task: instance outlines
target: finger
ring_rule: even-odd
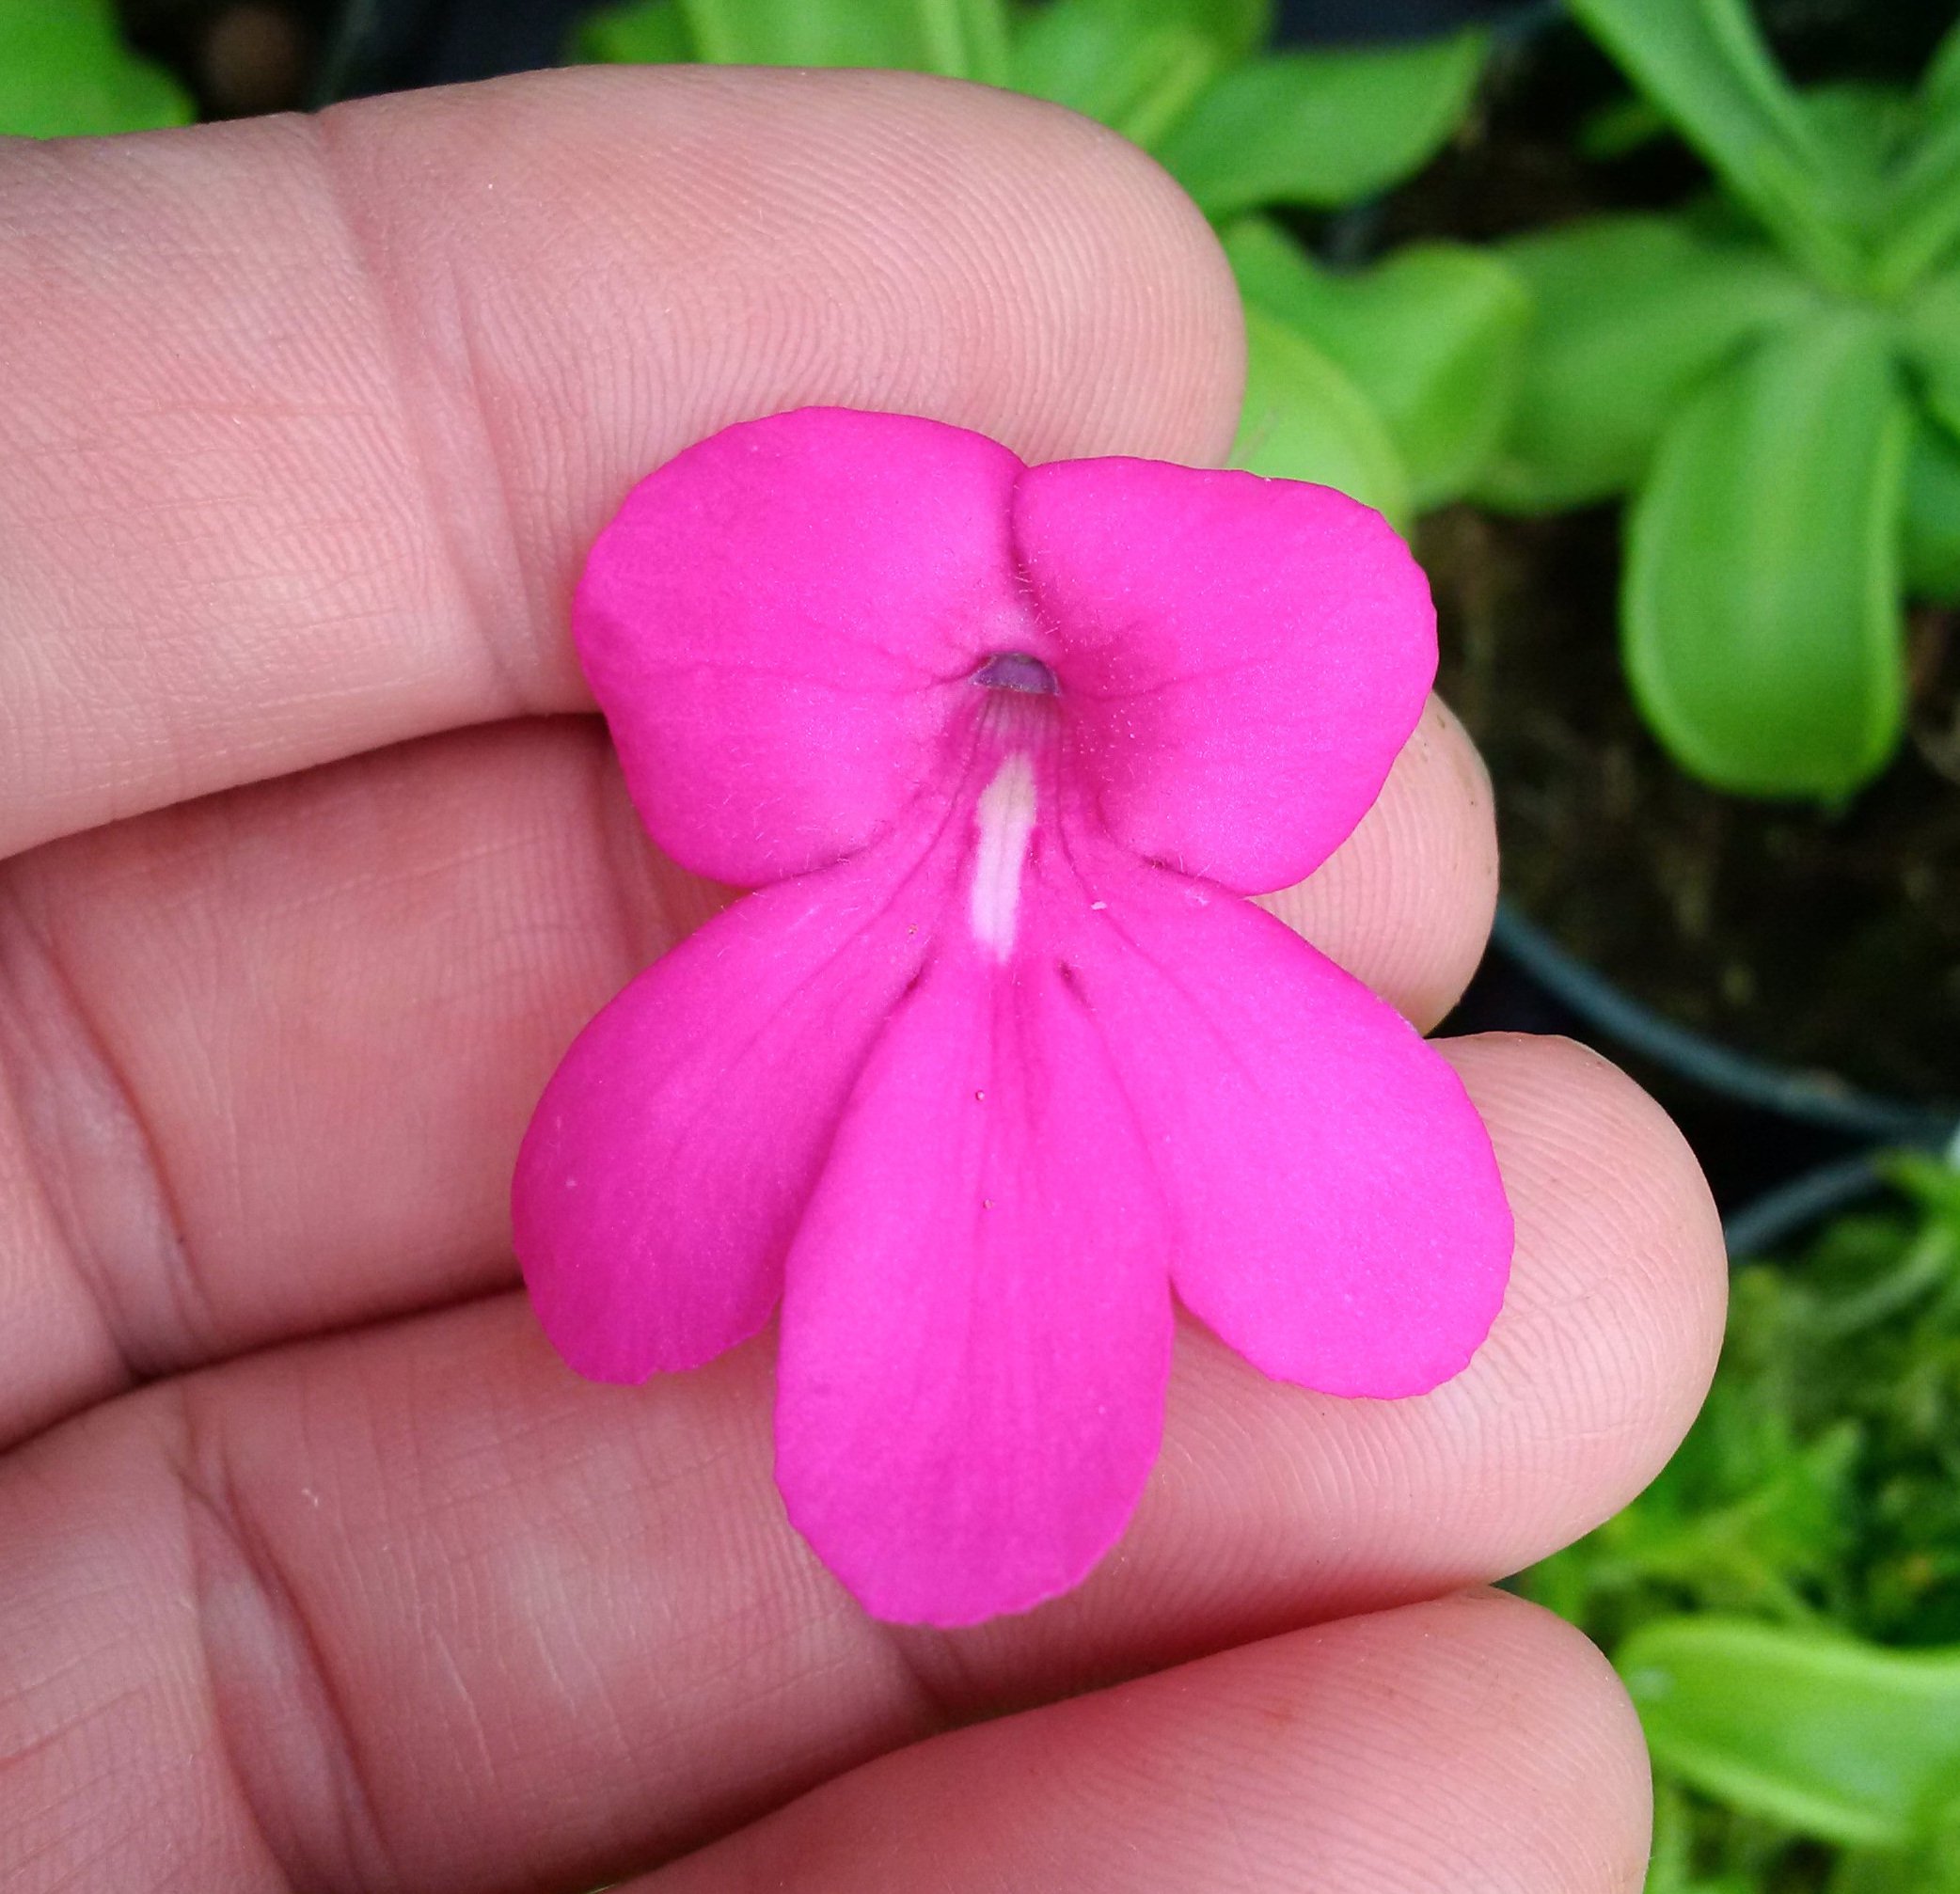
[[[1439,699],[1432,698],[1375,804],[1341,848],[1307,881],[1260,902],[1427,1031],[1441,1021],[1461,996],[1481,957],[1495,909],[1499,863],[1490,777],[1463,726]]]
[[[204,799],[42,847],[0,868],[0,1201],[12,1206],[11,1265],[0,1277],[0,1438],[15,1438],[131,1381],[292,1335],[431,1304],[513,1279],[506,1201],[517,1141],[551,1067],[586,1018],[719,898],[664,864],[645,842],[595,721],[565,718],[509,724],[404,747],[289,781]],[[1468,738],[1434,705],[1393,770],[1380,804],[1313,881],[1271,905],[1425,1024],[1451,1002],[1481,951],[1494,884],[1490,797]]]
[[[636,1894],[795,1886],[802,1894],[883,1886],[956,1894],[1022,1887],[1134,1894],[1229,1887],[1250,1894],[1407,1894],[1415,1889],[1504,1888],[1507,1894],[1626,1894],[1642,1885],[1652,1806],[1644,1744],[1626,1695],[1596,1649],[1561,1620],[1497,1593],[1423,1603],[1277,1638],[1091,1696],[937,1738],[856,1770],[713,1848],[628,1886]]]
[[[0,329],[9,338],[9,398],[0,415],[0,849],[458,723],[585,702],[563,624],[582,553],[632,481],[688,443],[735,419],[815,402],[912,411],[980,429],[1035,459],[1115,450],[1201,462],[1222,453],[1233,428],[1241,345],[1235,292],[1203,220],[1160,171],[1122,141],[1058,109],[1007,93],[895,73],[586,70],[349,104],[314,120],[277,118],[128,139],[11,145],[0,155]]]
[[[194,1839],[169,1806],[231,1812],[209,1835],[263,1833],[295,1881],[383,1887],[504,1887],[523,1862],[541,1879],[594,1880],[706,1839],[828,1776],[935,1727],[1164,1665],[1330,1617],[1429,1597],[1519,1569],[1623,1504],[1671,1451],[1704,1391],[1718,1336],[1724,1274],[1715,1219],[1691,1158],[1657,1110],[1603,1061],[1561,1042],[1490,1039],[1450,1048],[1490,1125],[1519,1223],[1516,1278],[1492,1339],[1464,1374],[1427,1397],[1341,1402],[1267,1381],[1194,1332],[1181,1337],[1162,1458],[1130,1535],[1086,1587],[1035,1613],[957,1634],[890,1634],[863,1618],[789,1530],[770,1478],[767,1338],[698,1373],[624,1390],[580,1383],[554,1362],[515,1297],[248,1359],[112,1403],[20,1450],[0,1481],[0,1697],[21,1760],[0,1777],[0,1832],[58,1837],[99,1797],[104,1884],[139,1886]],[[219,1730],[253,1734],[221,1753]]]

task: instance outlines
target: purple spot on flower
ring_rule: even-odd
[[[1049,695],[1056,694],[1058,686],[1053,671],[1038,658],[1021,652],[1003,652],[990,656],[974,675],[974,682],[986,687]]]

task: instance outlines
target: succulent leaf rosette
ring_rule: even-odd
[[[698,874],[755,890],[638,978],[584,1031],[547,1086],[523,1146],[513,1192],[516,1247],[545,1330],[579,1373],[619,1383],[702,1365],[781,1317],[776,1474],[791,1520],[869,1612],[892,1620],[956,1625],[1031,1606],[1076,1585],[1122,1533],[1158,1453],[1177,1301],[1267,1375],[1338,1397],[1411,1397],[1460,1372],[1496,1316],[1510,1262],[1512,1226],[1486,1130],[1451,1068],[1398,1013],[1247,898],[1308,876],[1367,812],[1421,712],[1435,667],[1434,618],[1421,572],[1381,516],[1329,488],[1121,458],[1028,466],[985,436],[922,418],[814,407],[727,428],[642,481],[596,544],[575,604],[576,642],[653,840]]]

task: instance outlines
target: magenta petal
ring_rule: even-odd
[[[869,1611],[885,1619],[952,1626],[1029,1607],[1075,1585],[1117,1538],[1136,1501],[1159,1444],[1172,1330],[1160,1197],[1098,1034],[1054,965],[1030,966],[1022,981],[941,959],[902,1006],[860,1083],[790,1258],[783,1311],[777,1420],[778,1476],[793,1522]]]
[[[1425,1392],[1463,1369],[1501,1305],[1512,1248],[1512,1223],[1486,1129],[1455,1072],[1399,1015],[1272,918],[1241,898],[1157,871],[1114,872],[1081,952],[1083,984],[1143,1125],[1172,1207],[1172,1279],[1184,1303],[1244,1357],[1272,1376],[1335,1395],[1391,1397]]]
[[[547,1085],[521,1148],[513,1192],[514,1243],[533,1302],[551,1341],[577,1371],[618,1382],[700,1365],[760,1328],[780,1297],[783,1257],[844,1102],[892,1005],[918,969],[926,921],[944,901],[943,882],[892,847],[744,899],[641,975],[587,1026]]]
[[[577,597],[573,626],[582,665],[611,727],[634,800],[655,839],[686,866],[722,880],[751,887],[837,860],[884,833],[913,797],[941,780],[941,734],[966,679],[989,649],[1016,646],[1027,608],[1015,576],[1009,536],[1010,493],[1022,464],[1007,449],[965,430],[907,417],[808,408],[730,428],[687,450],[637,486],[594,546]]]
[[[1075,760],[1112,835],[1136,853],[1244,892],[1272,891],[1303,878],[1337,845],[1369,806],[1419,717],[1436,667],[1434,617],[1425,578],[1399,537],[1378,514],[1331,488],[1131,460],[1051,463],[1026,472],[1015,492],[1015,539],[1042,618],[1061,650],[1056,664],[1076,728]]]

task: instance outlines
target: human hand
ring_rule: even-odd
[[[1490,1342],[1456,1381],[1407,1402],[1337,1401],[1266,1381],[1190,1324],[1180,1335],[1163,1456],[1124,1543],[1078,1594],[967,1633],[899,1632],[865,1619],[787,1526],[769,1476],[767,1336],[700,1372],[626,1390],[583,1383],[556,1362],[513,1284],[505,1195],[518,1134],[554,1061],[591,1012],[722,898],[650,854],[572,660],[565,607],[584,549],[634,478],[727,421],[814,402],[900,409],[978,428],[1031,459],[1117,452],[1215,462],[1231,437],[1239,373],[1236,297],[1207,230],[1164,178],[1111,134],[1026,100],[905,76],[700,71],[565,73],[126,142],[0,149],[0,1879],[11,1890],[567,1889],[649,1869],[648,1888],[1509,1890],[1574,1894],[1638,1886],[1648,1808],[1639,1731],[1604,1661],[1557,1619],[1478,1586],[1564,1544],[1637,1491],[1683,1431],[1713,1365],[1724,1281],[1713,1210],[1680,1137],[1625,1079],[1569,1044],[1488,1036],[1447,1047],[1489,1123],[1519,1225],[1513,1286]],[[1373,813],[1314,880],[1272,905],[1425,1027],[1447,1009],[1482,949],[1495,882],[1490,795],[1466,738],[1432,708]]]

